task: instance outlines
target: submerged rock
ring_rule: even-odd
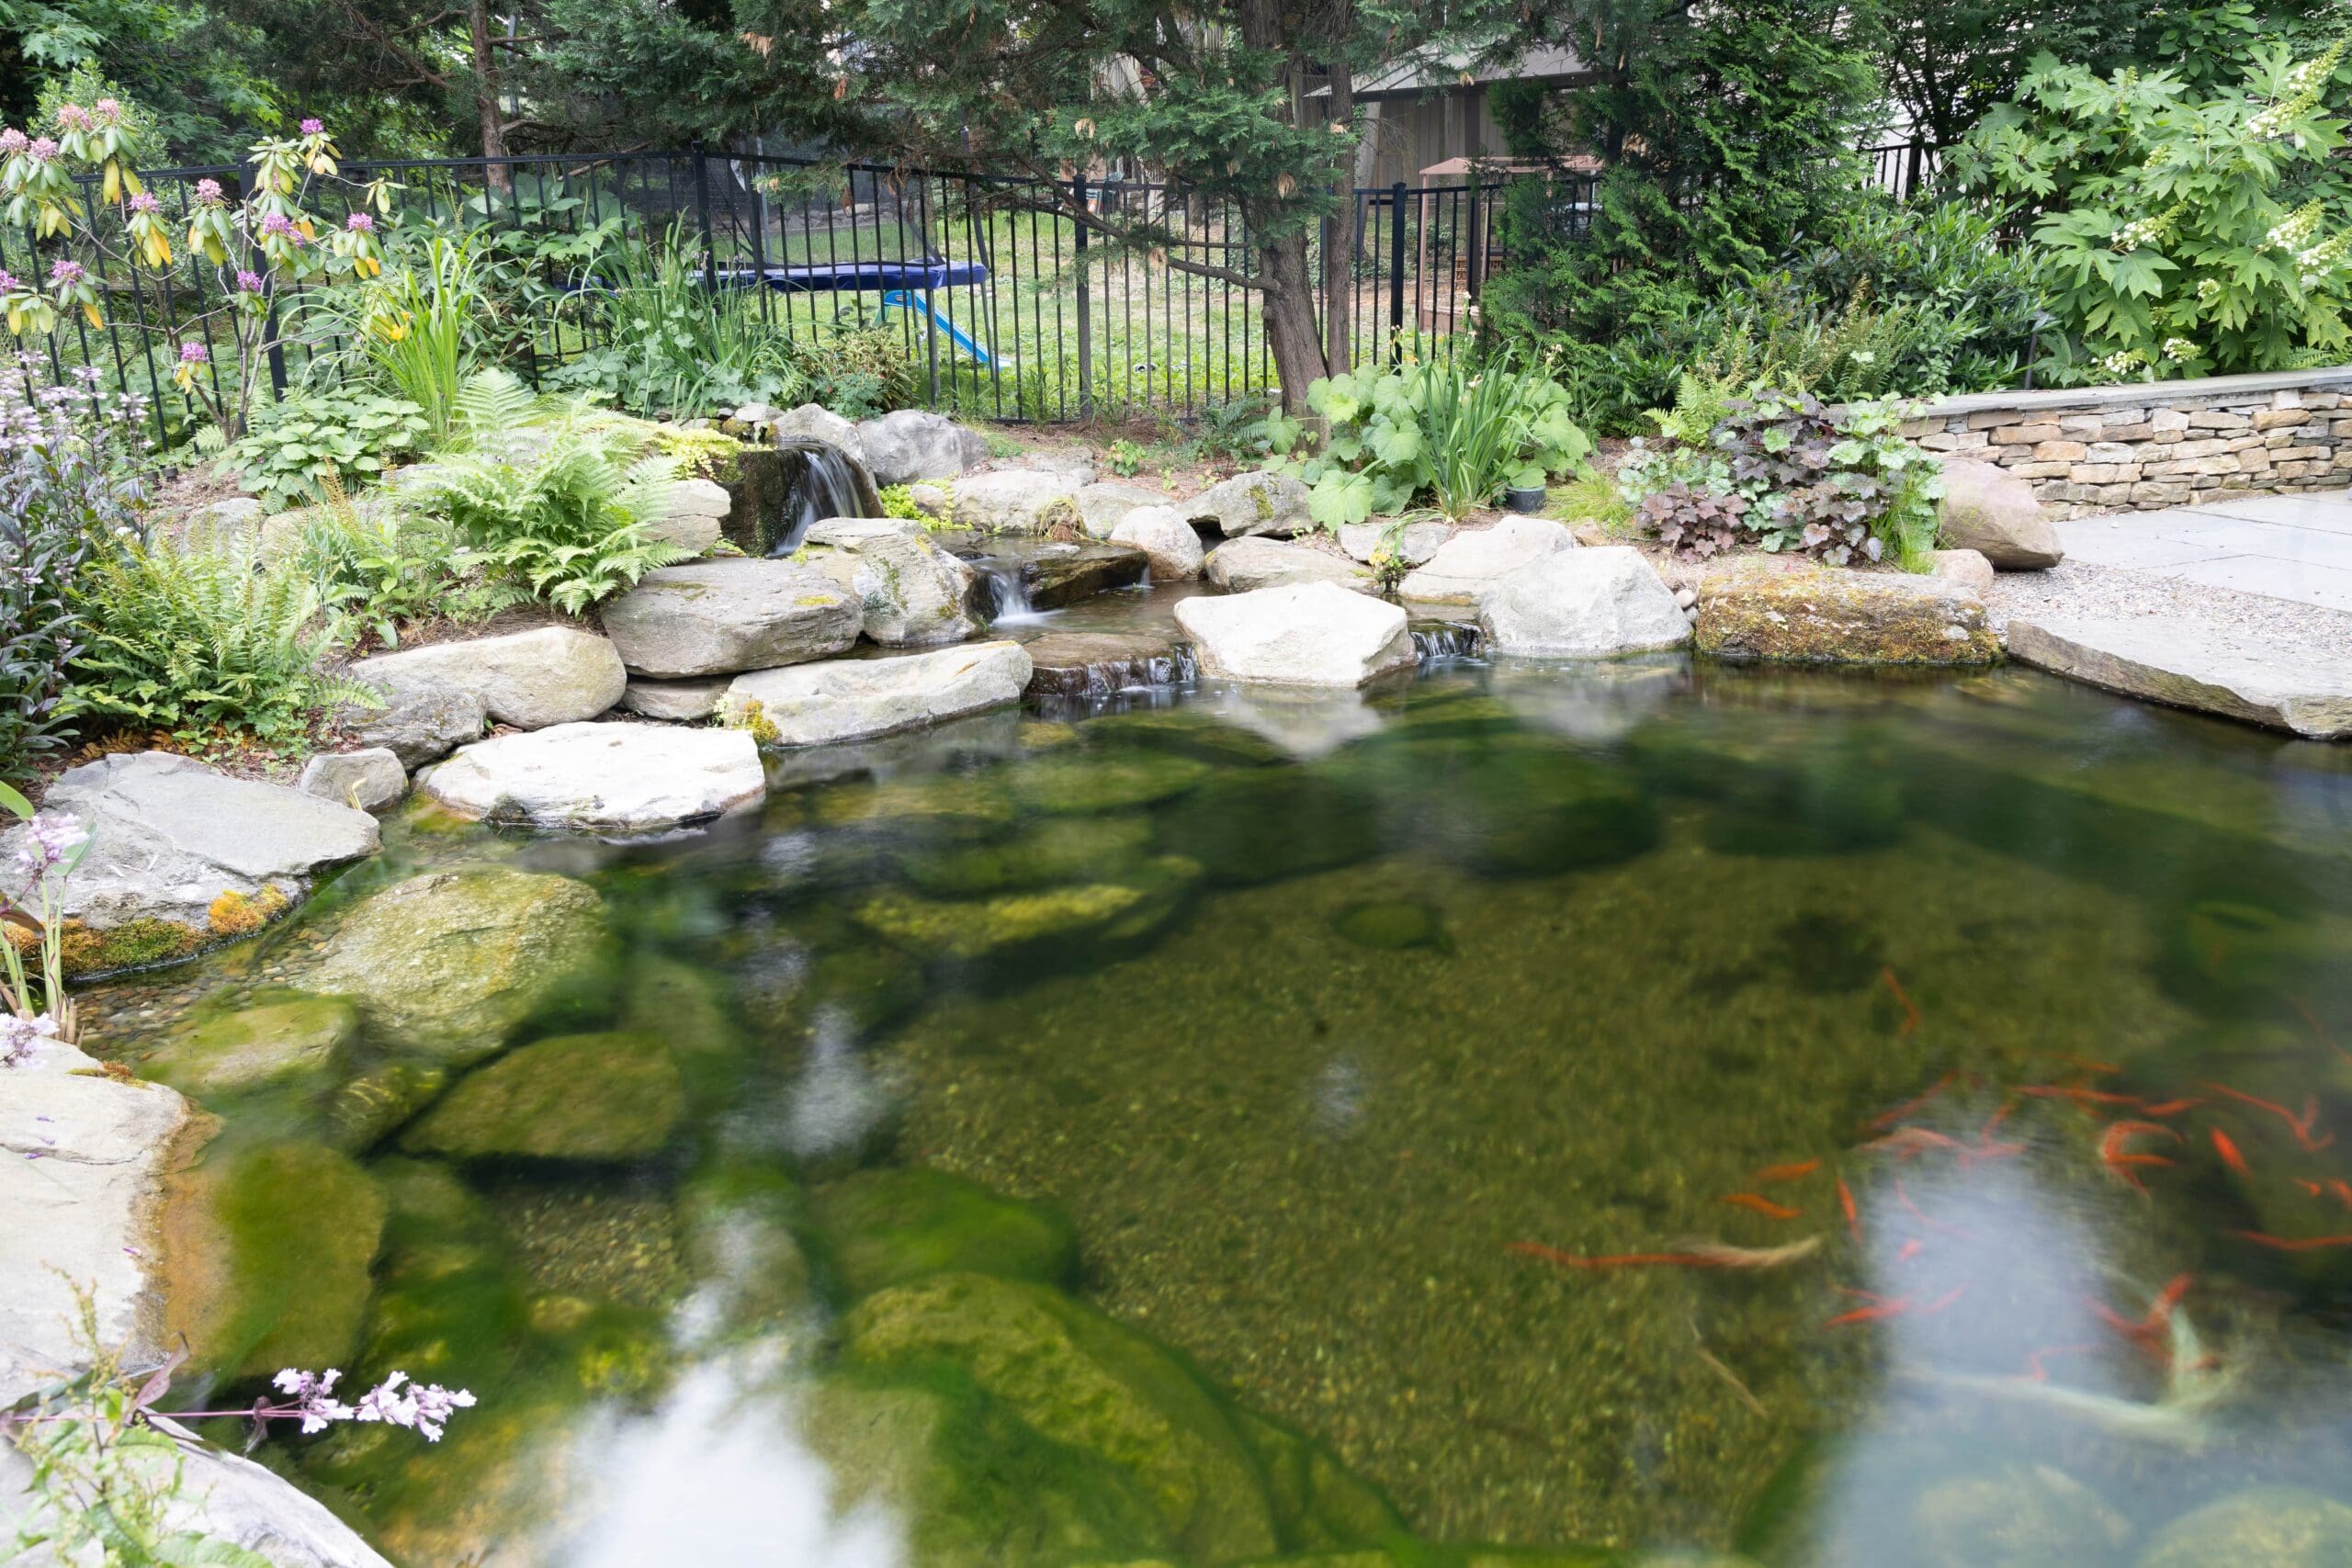
[[[601,606],[601,622],[630,674],[665,679],[729,674],[822,659],[848,648],[859,635],[862,609],[854,594],[822,570],[787,561],[737,558],[694,562],[649,571],[634,587]]]
[[[1980,664],[2000,658],[2001,641],[1988,623],[1984,604],[1973,592],[1950,579],[1897,572],[1813,568],[1788,570],[1746,563],[1712,570],[1701,585],[1696,637],[1698,651],[1725,658],[1838,663]]]
[[[1115,876],[1143,858],[1152,839],[1152,825],[1143,817],[1120,815],[1058,818],[1038,823],[1014,837],[996,843],[907,851],[898,857],[900,873],[920,890],[935,897],[970,897]]]
[[[814,524],[806,537],[811,565],[858,598],[863,636],[882,646],[931,646],[960,642],[981,629],[967,609],[975,581],[974,570],[944,548],[917,521],[891,518],[838,518]]]
[[[2132,1526],[2094,1491],[2047,1465],[2013,1464],[1994,1471],[1940,1478],[1925,1487],[1911,1504],[1907,1539],[1915,1545],[1920,1568],[2043,1568],[2052,1564],[2089,1564],[2109,1561],[2132,1539]],[[2216,1557],[2198,1560],[2216,1563],[2227,1559]]]
[[[1367,801],[1316,774],[1294,769],[1223,772],[1166,809],[1159,818],[1160,847],[1198,863],[1213,885],[1254,885],[1356,863],[1373,856],[1380,847],[1378,827]]]
[[[491,820],[588,832],[637,833],[707,820],[759,800],[765,794],[765,777],[754,739],[743,730],[707,728],[684,730],[623,723],[580,723],[480,740],[419,775],[420,788],[435,801],[457,812]]]
[[[1352,943],[1377,951],[1400,951],[1420,947],[1451,953],[1453,944],[1438,911],[1426,905],[1402,900],[1388,900],[1352,905],[1333,920],[1334,929]]]
[[[203,1017],[178,1031],[139,1065],[141,1074],[200,1100],[324,1073],[359,1036],[359,1009],[345,998],[283,995],[233,1010]]]
[[[460,1064],[495,1053],[525,1021],[592,987],[599,978],[606,931],[603,899],[592,887],[570,878],[484,865],[422,875],[377,893],[352,908],[337,926],[320,957],[300,972],[309,988],[354,998],[378,1029],[393,1041]]]
[[[401,1136],[401,1146],[413,1153],[439,1153],[460,1158],[508,1156],[575,1160],[634,1160],[654,1153],[665,1144],[684,1109],[679,1069],[667,1045],[658,1036],[627,1031],[551,1038],[526,1045],[465,1077]]]
[[[1334,1553],[1395,1540],[1405,1534],[1405,1522],[1379,1489],[1347,1468],[1325,1445],[1262,1415],[1238,1409],[1230,1412],[1235,1427],[1258,1458],[1283,1535],[1308,1551]],[[1296,1561],[1320,1562],[1334,1568],[1350,1560],[1334,1555]]]
[[[1177,605],[1177,620],[1193,637],[1203,673],[1278,684],[1353,687],[1419,664],[1404,610],[1327,582],[1188,599]]]
[[[2218,1568],[2223,1564],[2261,1564],[2265,1568],[2339,1568],[2352,1562],[2352,1506],[2314,1493],[2289,1487],[2267,1487],[2242,1492],[2190,1512],[2158,1531],[2137,1560],[2136,1568]]]
[[[1110,1461],[1044,1438],[1011,1405],[951,1367],[851,1370],[827,1373],[808,1389],[799,1406],[801,1434],[831,1472],[833,1509],[880,1508],[904,1523],[908,1560],[920,1568],[1006,1568],[1022,1563],[1158,1560],[1172,1544],[1152,1500],[1136,1479]]]
[[[1028,658],[1016,642],[993,641],[889,659],[832,660],[738,676],[720,708],[738,722],[764,724],[779,746],[808,746],[887,735],[1018,702],[1032,672]]]
[[[379,849],[379,824],[367,812],[294,789],[231,777],[188,757],[163,751],[111,755],[65,771],[50,784],[43,809],[69,818],[91,836],[89,848],[63,887],[62,914],[98,932],[138,921],[169,921],[194,933],[188,951],[211,929],[215,903],[226,893],[251,903],[274,896],[279,907],[306,896],[321,874]],[[0,857],[14,862],[28,843],[28,829],[16,827],[0,835]]]
[[[1081,815],[1133,809],[1172,799],[1196,786],[1214,770],[1199,760],[1169,753],[1136,750],[1047,755],[1017,762],[999,773],[999,782],[1021,807],[1048,815]]]
[[[881,937],[924,956],[967,961],[1001,957],[1017,951],[1079,941],[1117,943],[1137,940],[1153,932],[1173,914],[1199,869],[1189,861],[1165,856],[1140,863],[1120,880],[1057,886],[974,900],[934,900],[906,893],[884,893],[869,899],[854,912],[859,923]]]
[[[491,719],[526,730],[593,718],[616,705],[625,690],[628,673],[618,652],[607,638],[569,626],[550,626],[527,631],[425,646],[355,661],[348,671],[353,680],[384,690],[397,705],[419,691],[455,689],[477,696]]]
[[[176,1183],[164,1215],[167,1328],[186,1335],[198,1365],[222,1369],[232,1380],[268,1378],[288,1365],[313,1369],[353,1364],[371,1291],[370,1267],[378,1252],[386,1215],[385,1201],[369,1176],[346,1156],[316,1143],[279,1141],[241,1150],[217,1151]]]
[[[868,1296],[842,1324],[851,1359],[873,1367],[944,1359],[958,1367],[1041,1435],[1115,1466],[1140,1485],[1170,1537],[1187,1556],[1210,1564],[1272,1554],[1279,1544],[1273,1513],[1253,1453],[1214,1395],[1170,1354],[1147,1338],[1042,1285],[966,1273],[937,1275]]]
[[[938,1170],[903,1168],[860,1172],[819,1189],[811,1197],[811,1213],[831,1265],[851,1296],[863,1296],[928,1275],[961,1271],[1060,1285],[1070,1283],[1078,1265],[1078,1238],[1069,1218],[1055,1206],[1001,1198],[975,1182]]]

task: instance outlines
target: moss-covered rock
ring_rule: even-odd
[[[345,1080],[325,1099],[332,1142],[345,1149],[364,1152],[395,1131],[438,1098],[447,1086],[452,1073],[447,1065],[437,1060],[393,1060],[379,1063]]]
[[[401,1044],[461,1064],[493,1054],[529,1020],[585,1003],[603,986],[606,937],[604,901],[594,889],[573,879],[495,866],[478,866],[415,877],[368,897],[346,913],[323,952],[300,976],[310,988],[355,998],[377,1031]]]
[[[970,961],[1001,957],[1019,951],[1077,942],[1116,943],[1136,941],[1153,932],[1172,914],[1197,874],[1197,866],[1177,856],[1160,856],[1137,865],[1119,880],[1086,883],[973,900],[933,900],[905,893],[885,893],[869,899],[856,910],[856,920],[877,935],[925,957]]]
[[[849,1293],[857,1297],[932,1274],[958,1271],[1064,1285],[1075,1275],[1078,1258],[1076,1231],[1066,1215],[1053,1205],[1006,1199],[958,1176],[921,1168],[864,1171],[820,1188],[813,1195],[811,1213],[833,1269]]]
[[[486,1204],[452,1169],[437,1162],[390,1157],[370,1167],[388,1201],[388,1217],[367,1329],[363,1366],[402,1369],[417,1381],[469,1387],[487,1394],[509,1378],[527,1337],[526,1294]]]
[[[278,992],[230,1011],[209,1011],[181,1029],[139,1064],[141,1073],[200,1100],[310,1077],[327,1070],[357,1036],[360,1022],[357,1006],[344,998]]]
[[[797,1231],[804,1202],[797,1184],[786,1173],[766,1164],[726,1164],[697,1174],[681,1191],[677,1204],[682,1243],[699,1293],[710,1307],[710,1319],[719,1332],[735,1338],[752,1337],[797,1325],[810,1314],[815,1301],[809,1264]]]
[[[173,962],[193,955],[206,943],[206,934],[191,925],[164,918],[140,918],[99,931],[74,920],[67,921],[61,934],[61,963],[66,977],[77,978]]]
[[[1264,1473],[1281,1536],[1298,1550],[1325,1551],[1376,1545],[1404,1536],[1404,1522],[1377,1486],[1351,1472],[1326,1446],[1268,1417],[1249,1411],[1234,1411],[1234,1424],[1254,1453]]]
[[[352,1365],[370,1292],[370,1268],[379,1247],[386,1217],[385,1200],[369,1176],[345,1156],[317,1143],[280,1142],[217,1153],[175,1182],[164,1219],[167,1332],[186,1335],[196,1362],[243,1379],[267,1377],[288,1365],[312,1368]]]
[[[1333,928],[1350,942],[1376,951],[1400,951],[1419,948],[1450,953],[1453,945],[1438,912],[1428,905],[1408,900],[1380,900],[1351,905],[1333,919]]]
[[[1822,569],[1762,570],[1744,566],[1713,571],[1702,585],[1695,635],[1697,650],[1723,658],[1848,663],[1983,664],[2000,659],[2001,643],[1974,592],[1949,579],[1893,572]]]
[[[492,1189],[489,1203],[515,1259],[536,1291],[544,1294],[650,1311],[667,1308],[682,1294],[687,1281],[674,1211],[665,1193],[635,1183],[503,1182]]]
[[[1114,752],[1069,753],[1032,759],[1013,765],[1001,776],[1005,788],[1025,808],[1051,815],[1073,815],[1130,810],[1171,799],[1197,786],[1213,770],[1208,762],[1174,753],[1136,749]]]
[[[1272,1554],[1281,1544],[1258,1461],[1216,1399],[1185,1365],[1158,1345],[1044,1285],[970,1274],[942,1274],[877,1292],[854,1308],[843,1325],[848,1354],[861,1365],[914,1364],[943,1359],[960,1367],[1040,1434],[1118,1466],[1142,1487],[1170,1537],[1186,1555],[1210,1565]]]
[[[832,828],[888,829],[894,836],[914,835],[950,841],[989,837],[1010,827],[1017,814],[1015,800],[994,781],[954,773],[928,773],[882,780],[829,786],[812,797],[811,807],[817,825]]]
[[[919,1369],[854,1369],[828,1375],[812,1387],[800,1405],[804,1437],[832,1472],[835,1511],[879,1504],[904,1519],[913,1568],[1001,1568],[1162,1553],[1170,1544],[1157,1510],[1133,1475],[1102,1458],[1042,1437],[1012,1408],[954,1368],[935,1366]]]
[[[2352,1506],[2313,1493],[2286,1486],[2248,1490],[2208,1505],[2177,1518],[2154,1534],[2136,1561],[2136,1568],[2217,1568],[2260,1564],[2264,1568],[2352,1568]]]
[[[1938,1479],[1922,1489],[1910,1504],[1908,1538],[1921,1568],[2041,1568],[2059,1563],[2087,1568],[2112,1562],[2134,1534],[2129,1522],[2089,1488],[2049,1466],[2020,1464]]]
[[[651,1154],[666,1143],[684,1107],[678,1066],[661,1038],[639,1032],[612,1032],[551,1038],[521,1048],[464,1077],[403,1134],[401,1146],[413,1153],[443,1154],[460,1158],[508,1156],[579,1160],[633,1160]]]
[[[619,1022],[624,1029],[660,1035],[683,1055],[728,1053],[738,1042],[721,980],[707,969],[659,955],[639,955],[628,961]]]
[[[935,897],[976,897],[1116,875],[1142,857],[1151,838],[1152,827],[1144,817],[1116,816],[1052,818],[1010,839],[995,843],[928,849],[899,857],[901,874],[920,891]]]
[[[1317,774],[1298,768],[1266,768],[1222,773],[1164,809],[1159,819],[1161,848],[1200,863],[1207,879],[1216,885],[1251,886],[1357,863],[1378,852],[1378,832],[1366,799]]]

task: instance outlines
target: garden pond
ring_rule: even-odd
[[[1324,697],[1211,686],[1047,714],[1005,712],[880,744],[775,756],[765,807],[707,829],[631,845],[491,830],[413,807],[387,823],[387,849],[258,942],[88,993],[89,1036],[220,1119],[169,1212],[173,1321],[197,1354],[170,1403],[238,1402],[288,1363],[467,1386],[478,1396],[437,1446],[382,1426],[273,1435],[257,1451],[406,1564],[858,1564],[1674,1562],[2149,1568],[2352,1561],[2352,754],[2132,704],[2019,670],[1916,678],[1693,665],[1681,657],[1577,668],[1440,660],[1400,687]]]

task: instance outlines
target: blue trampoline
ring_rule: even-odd
[[[728,269],[716,275],[721,287],[749,288],[760,284],[782,293],[880,292],[882,310],[903,310],[920,316],[928,314],[933,323],[983,368],[993,365],[991,355],[934,303],[922,297],[940,289],[976,286],[989,281],[989,268],[978,262],[953,262],[942,257],[824,263],[764,269]]]

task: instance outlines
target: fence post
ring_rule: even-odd
[[[1917,195],[1922,182],[1926,145],[1923,134],[1915,134],[1909,148],[1910,161],[1909,175],[1905,187],[1900,194],[1903,199],[1908,199]]]
[[[1404,222],[1408,187],[1401,178],[1391,188],[1391,222],[1389,279],[1389,360],[1393,366],[1400,361],[1404,315],[1403,291],[1407,246]]]
[[[1474,309],[1479,299],[1487,247],[1482,220],[1480,175],[1474,163],[1469,179],[1465,231],[1467,251],[1465,265],[1466,298]]]
[[[1080,218],[1074,220],[1074,246],[1078,276],[1076,331],[1079,358],[1078,378],[1080,419],[1091,419],[1093,414],[1091,309],[1085,259],[1088,243],[1088,230],[1083,219],[1087,202],[1086,179],[1082,169],[1072,179],[1072,193]]]
[[[697,214],[704,255],[704,278],[706,288],[715,295],[716,288],[715,247],[711,222],[707,154],[705,142],[698,138],[692,143],[691,152]]]

